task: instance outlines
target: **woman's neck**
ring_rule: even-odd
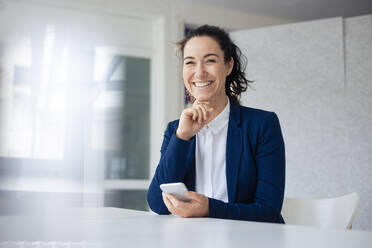
[[[214,101],[212,100],[207,103],[208,107],[214,109],[210,112],[210,116],[209,121],[211,121],[212,120],[222,112],[226,106],[228,102],[228,98],[225,94],[223,97],[221,97]]]

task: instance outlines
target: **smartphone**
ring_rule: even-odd
[[[165,193],[169,193],[171,194],[179,200],[186,202],[188,202],[192,200],[186,196],[185,193],[188,191],[185,185],[181,182],[176,182],[178,183],[173,183],[161,184],[160,186],[161,190]]]

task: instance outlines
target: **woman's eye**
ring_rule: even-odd
[[[193,64],[193,61],[189,61],[185,62],[185,65],[188,65]]]
[[[209,59],[208,61],[207,59],[207,63],[212,63],[217,62],[213,59]]]

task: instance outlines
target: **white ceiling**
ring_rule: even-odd
[[[249,12],[254,14],[279,18],[289,20],[296,20],[300,21],[318,19],[342,16],[343,17],[350,17],[368,14],[372,14],[372,0],[183,0],[186,2],[195,2],[227,8]]]

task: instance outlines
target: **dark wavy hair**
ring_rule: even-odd
[[[245,70],[247,63],[247,59],[238,47],[234,44],[230,38],[228,33],[224,30],[216,26],[203,25],[193,30],[190,30],[183,39],[176,43],[177,49],[183,56],[186,43],[192,38],[197,37],[206,36],[210,37],[216,41],[219,45],[221,49],[224,53],[224,60],[227,64],[232,58],[234,61],[232,72],[226,78],[225,87],[226,91],[226,95],[236,104],[240,104],[240,99],[241,93],[247,90],[247,89],[253,81],[246,79],[245,74]]]

